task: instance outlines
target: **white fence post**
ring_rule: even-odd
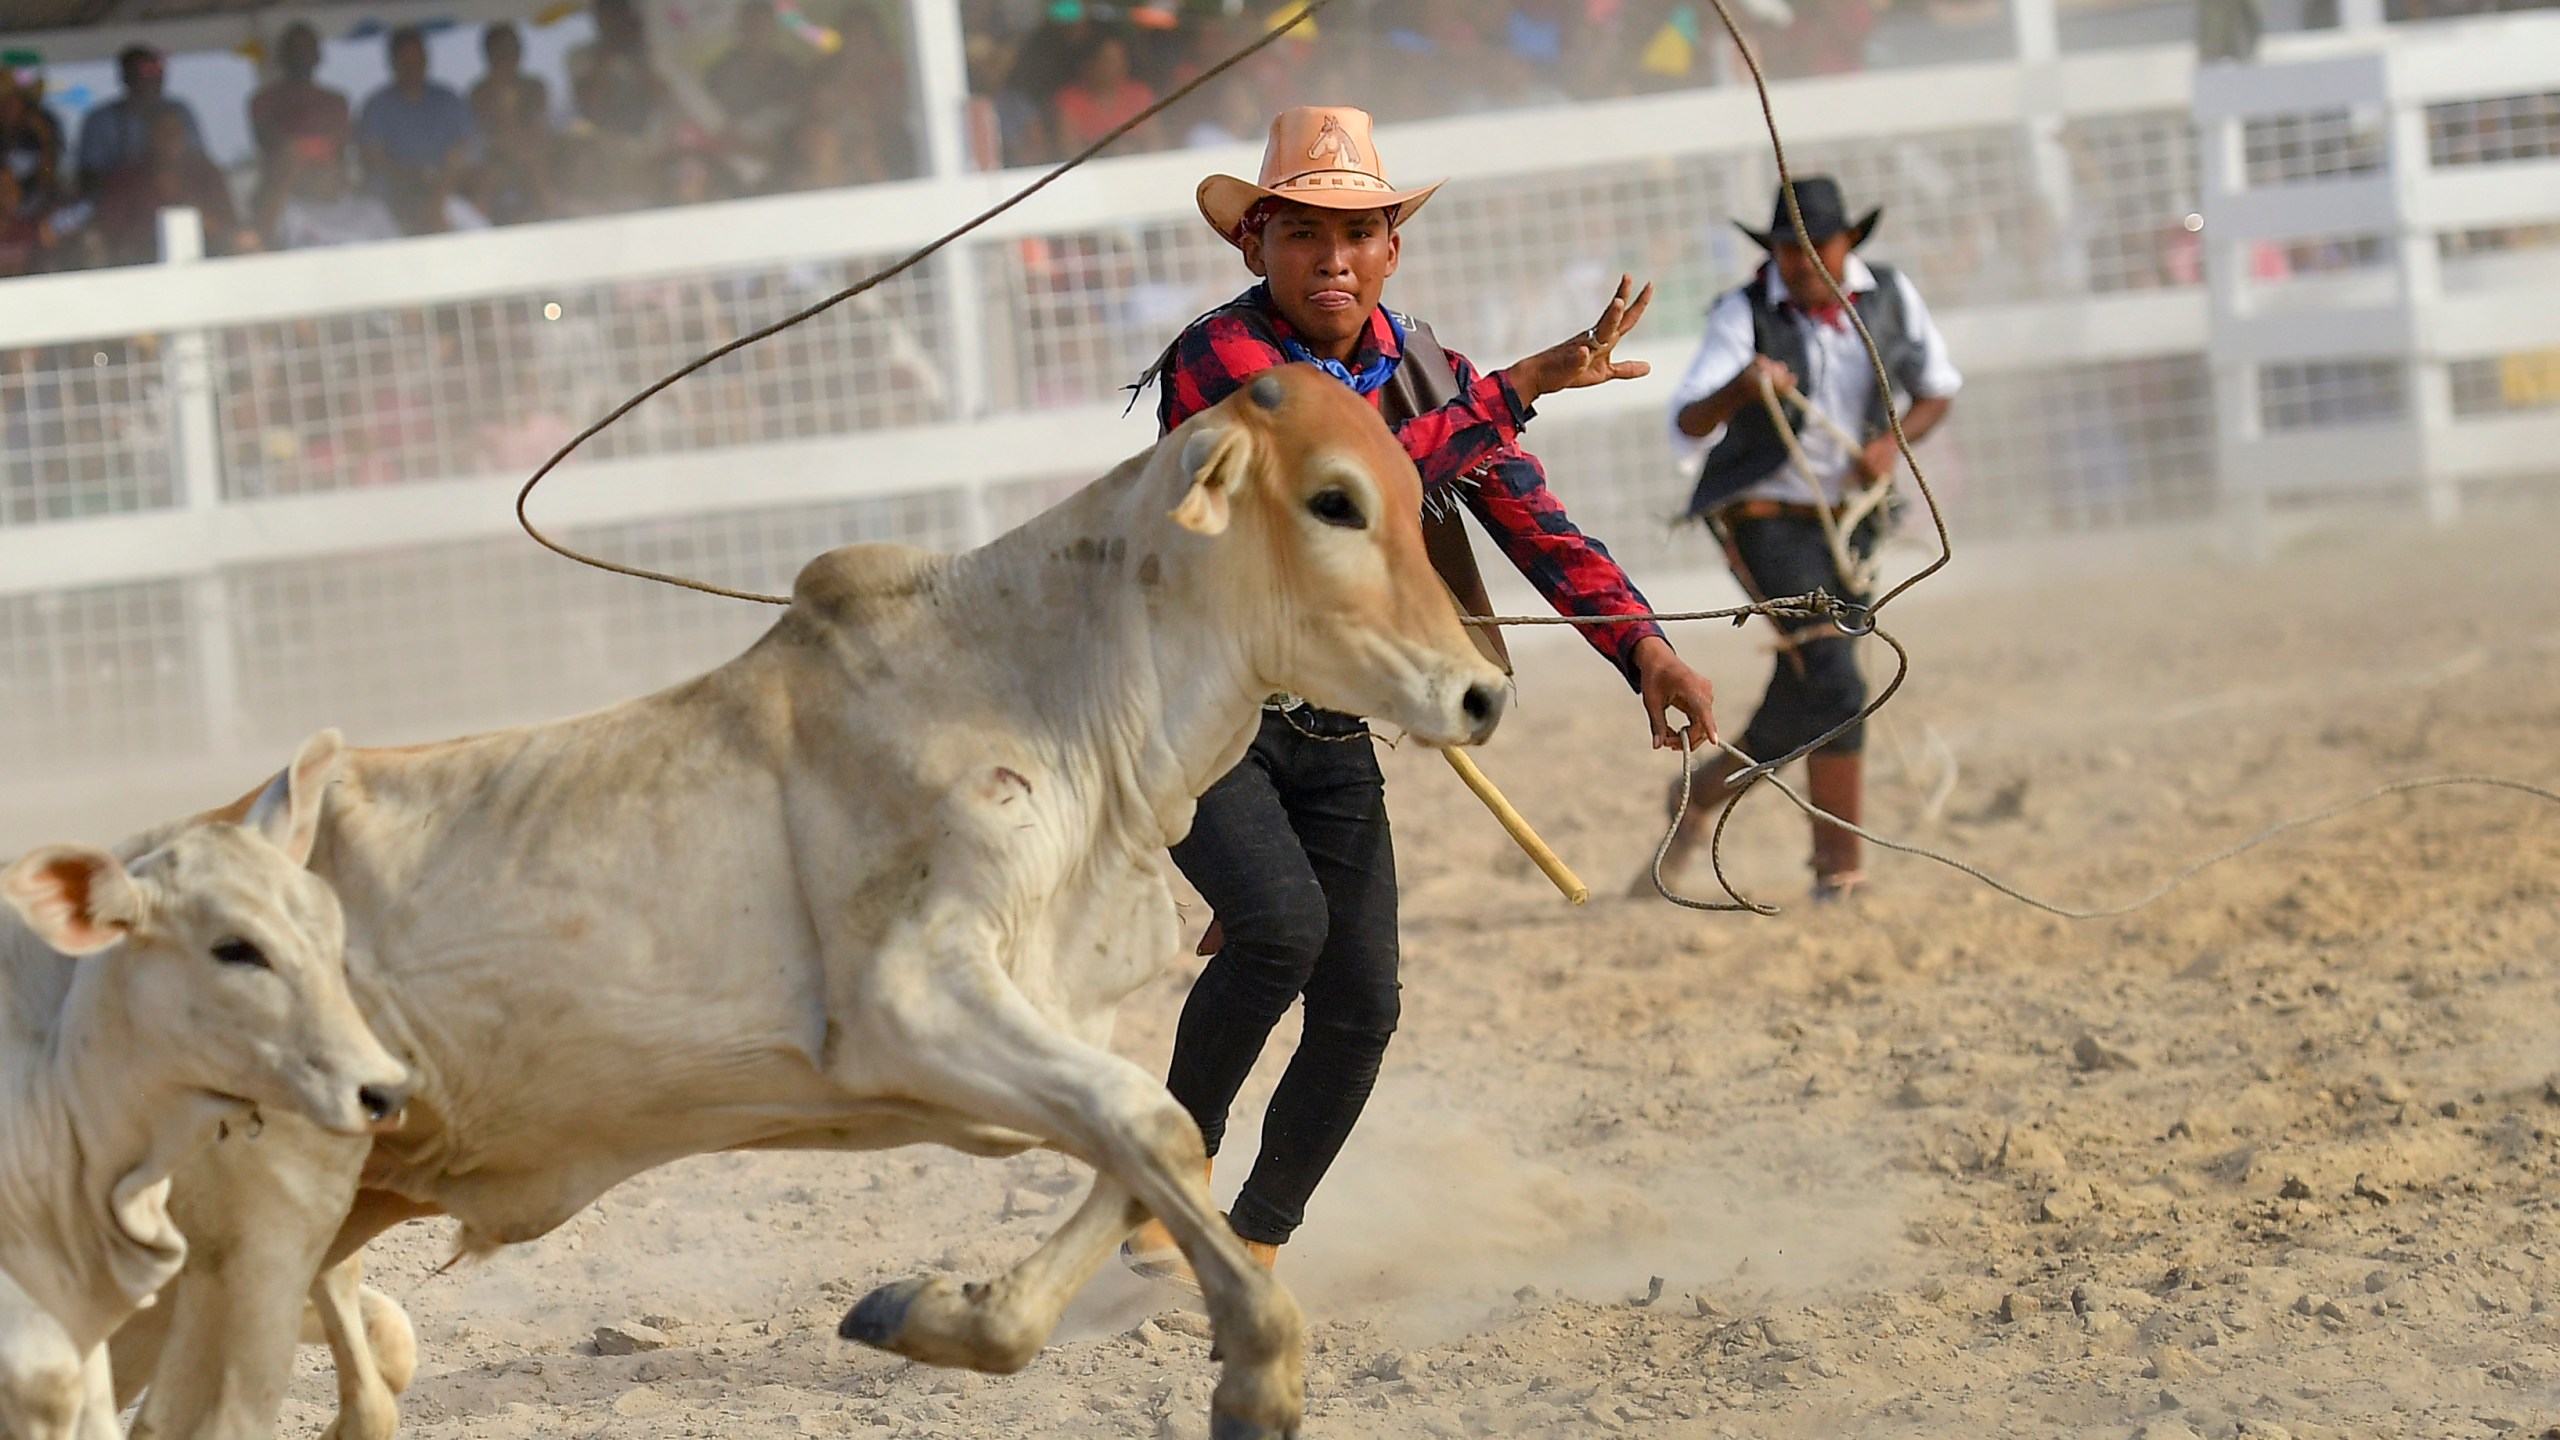
[[[911,54],[923,113],[929,174],[948,181],[969,173],[968,125],[969,85],[960,0],[909,0]],[[952,419],[964,422],[980,418],[989,411],[987,343],[978,255],[974,245],[955,244],[938,257],[934,272]]]
[[[2059,57],[2058,22],[2054,0],[2009,0],[2009,6],[2015,58],[2024,65],[2049,64]]]
[[[173,403],[174,448],[183,505],[190,511],[209,511],[220,504],[220,465],[208,335],[202,330],[186,330],[165,337],[164,372]],[[191,207],[169,207],[158,212],[161,263],[174,266],[195,264],[204,258],[204,234],[200,213]]]
[[[221,469],[210,337],[204,330],[183,330],[164,337],[163,370],[171,417],[181,507],[191,514],[207,514],[223,504]],[[243,750],[243,710],[227,583],[220,571],[208,569],[186,576],[184,608],[200,679],[197,700],[204,751],[211,757],[233,756]],[[161,262],[170,266],[194,265],[205,258],[204,232],[200,213],[192,207],[168,207],[158,213]]]

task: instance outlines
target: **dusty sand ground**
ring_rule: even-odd
[[[2388,800],[2230,866],[2133,920],[2074,925],[2039,917],[1924,863],[1885,856],[1860,907],[1763,921],[1611,899],[1571,912],[1529,871],[1432,756],[1387,757],[1408,887],[1406,1020],[1373,1111],[1282,1269],[1310,1313],[1310,1436],[2533,1436],[2560,1419],[2559,1201],[2560,811],[2509,794],[2441,793]],[[1915,598],[1897,618],[1918,662],[1895,732],[1918,761],[1930,727],[1960,759],[1963,780],[1930,837],[2049,893],[2116,898],[2236,835],[2391,777],[2460,769],[2560,779],[2560,551],[2541,519],[2407,541],[2312,540],[2264,571],[2189,570]],[[925,1267],[983,1276],[1029,1250],[1070,1204],[1081,1175],[1053,1156],[992,1163],[922,1152],[702,1158],[634,1181],[546,1241],[441,1278],[442,1228],[412,1224],[374,1247],[374,1278],[411,1307],[425,1347],[405,1432],[413,1437],[1201,1436],[1212,1375],[1202,1324],[1171,1295],[1112,1271],[1079,1302],[1061,1339],[1021,1376],[989,1379],[924,1369],[836,1342],[834,1321],[867,1288]],[[1584,872],[1613,894],[1653,843],[1667,758],[1643,750],[1626,693],[1568,639],[1529,647],[1520,704],[1483,763]],[[1802,824],[1764,791],[1735,823],[1738,875],[1789,903],[1801,890]],[[1766,665],[1751,635],[1688,637],[1743,718]],[[1170,976],[1129,1007],[1120,1045],[1159,1066],[1187,975]],[[1928,774],[1901,776],[1879,738],[1876,823],[1915,831]],[[673,1337],[655,1354],[598,1356],[591,1332],[639,1320]],[[328,1390],[310,1365],[285,1433],[312,1434]]]

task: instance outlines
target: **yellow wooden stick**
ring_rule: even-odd
[[[1439,750],[1469,789],[1482,801],[1512,838],[1569,901],[1576,906],[1586,903],[1591,891],[1540,837],[1463,750],[1452,747]]]

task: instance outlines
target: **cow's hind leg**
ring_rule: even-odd
[[[1272,1440],[1296,1434],[1303,1408],[1302,1321],[1294,1300],[1247,1253],[1214,1208],[1204,1176],[1204,1149],[1195,1125],[1154,1076],[1105,1051],[1079,1043],[1053,1027],[991,962],[945,951],[886,981],[863,1021],[891,1028],[864,1052],[900,1056],[896,1088],[974,1118],[1050,1138],[1089,1163],[1169,1228],[1199,1277],[1224,1367],[1212,1400],[1214,1440]],[[910,1281],[867,1299],[846,1322],[855,1338],[904,1354],[949,1321],[950,1309],[929,1284]],[[1108,1234],[1114,1242],[1133,1225],[1129,1209],[1095,1215],[1096,1198],[1068,1224],[1073,1238],[1048,1256],[1062,1274]]]
[[[1022,1368],[1046,1345],[1069,1302],[1145,1216],[1147,1211],[1107,1176],[1097,1176],[1093,1189],[1067,1222],[1032,1255],[995,1281],[962,1285],[946,1277],[921,1277],[891,1284],[871,1293],[844,1318],[838,1334],[928,1363],[1006,1374]]]

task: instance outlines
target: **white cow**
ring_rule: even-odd
[[[696,1152],[759,1147],[878,1148],[930,1141],[989,1156],[1052,1145],[1099,1172],[1085,1203],[1034,1257],[987,1285],[911,1279],[864,1299],[843,1334],[927,1362],[1009,1372],[1033,1357],[1075,1290],[1148,1212],[1165,1219],[1200,1275],[1225,1367],[1212,1404],[1219,1437],[1294,1434],[1302,1409],[1299,1312],[1211,1207],[1196,1128],[1155,1077],[1105,1049],[1116,1004],[1170,962],[1179,934],[1157,857],[1189,828],[1196,796],[1243,755],[1265,696],[1286,689],[1444,745],[1482,740],[1502,710],[1504,677],[1477,654],[1423,552],[1417,472],[1369,405],[1310,367],[1272,372],[1059,506],[980,550],[950,557],[887,544],[845,547],[808,564],[780,621],[747,653],[700,679],[591,715],[417,749],[355,752],[340,777],[314,861],[347,906],[352,984],[374,1025],[420,1075],[407,1127],[371,1145],[302,1138],[302,1161],[278,1173],[279,1144],[226,1152],[180,1187],[186,1222],[226,1234],[178,1284],[139,1434],[243,1437],[268,1434],[288,1371],[301,1297],[316,1273],[401,1218],[450,1213],[469,1252],[538,1238],[635,1172]]]
[[[19,1440],[113,1440],[120,1435],[105,1340],[180,1270],[188,1249],[167,1208],[173,1173],[224,1128],[268,1106],[345,1136],[362,1137],[396,1120],[409,1076],[366,1027],[344,984],[342,914],[327,885],[303,868],[317,831],[327,775],[343,752],[335,731],[312,739],[240,823],[187,828],[127,864],[101,848],[57,844],[28,853],[0,872],[0,894],[20,919],[0,915],[0,1432]]]

